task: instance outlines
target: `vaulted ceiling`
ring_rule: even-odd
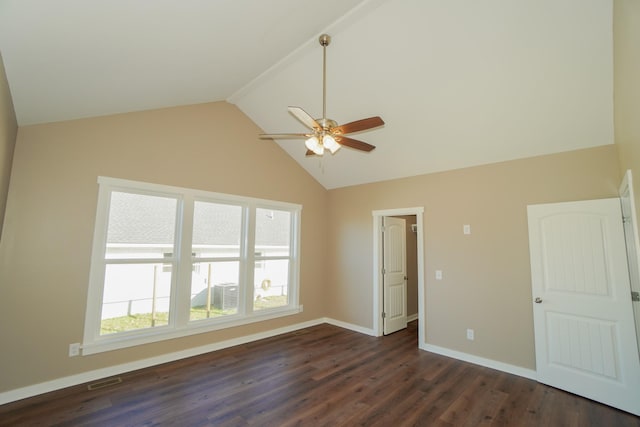
[[[303,140],[261,141],[265,144],[277,144],[328,189],[613,143],[612,0],[323,0],[47,0],[0,0],[0,47],[19,124],[25,125],[196,103],[225,100],[235,104],[268,133],[300,132],[305,130],[287,111],[287,106],[300,106],[316,118],[322,116],[322,49],[316,40],[321,33],[329,33],[333,40],[327,50],[327,116],[342,123],[380,114],[386,126],[354,136],[378,147],[369,154],[345,148],[332,155],[306,157]]]

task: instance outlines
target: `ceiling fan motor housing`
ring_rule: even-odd
[[[328,131],[332,129],[333,128],[338,126],[337,122],[331,119],[325,118],[319,118],[321,119],[316,119],[316,122],[321,126],[323,130]]]

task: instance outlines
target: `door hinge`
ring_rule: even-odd
[[[382,274],[384,275],[386,272],[385,268],[382,268]]]
[[[386,317],[386,313],[384,312],[382,312],[382,318],[385,319]]]
[[[640,302],[640,292],[632,291],[631,294],[631,298],[633,302]]]

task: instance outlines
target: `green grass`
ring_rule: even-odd
[[[259,300],[254,301],[254,310],[259,310],[263,309],[280,307],[288,304],[288,298],[285,294],[281,296],[273,296],[257,299]]]
[[[195,320],[206,319],[207,317],[206,306],[197,306],[191,308],[190,315],[190,320]],[[233,314],[237,313],[237,309],[235,308],[224,310],[215,308],[212,306],[210,310],[210,318]]]
[[[153,325],[151,313],[142,313],[133,315],[104,319],[101,321],[101,335],[147,328],[154,326],[162,326],[168,324],[168,312],[157,312],[155,323]]]
[[[162,326],[168,324],[169,312],[157,312],[155,318],[155,325],[152,321],[151,313],[143,313],[106,319],[103,319],[101,323],[101,335],[104,335],[147,328],[154,326]],[[276,296],[261,298],[254,302],[254,310],[259,310],[284,306],[287,304],[287,295],[283,296]],[[190,316],[190,320],[198,320],[207,318],[206,307],[203,306],[191,307]],[[210,318],[234,314],[237,312],[236,308],[223,310],[211,307]]]

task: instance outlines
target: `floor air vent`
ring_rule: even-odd
[[[119,377],[113,377],[115,378],[111,378],[99,381],[88,385],[88,390],[94,390],[101,389],[107,387],[108,387],[122,383],[122,379]]]

